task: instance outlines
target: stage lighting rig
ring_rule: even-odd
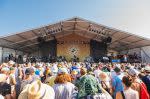
[[[90,23],[88,30],[88,31],[96,33],[101,35],[105,37],[107,37],[105,36],[109,33],[108,32],[105,28],[101,28],[95,27],[91,24]]]
[[[39,38],[42,39],[41,41],[45,40],[44,41],[50,40],[48,39],[53,38],[55,39],[55,33],[61,32],[63,29],[62,28],[62,24],[60,24],[60,25],[49,28],[47,27],[49,26],[43,27],[43,28],[39,30]]]

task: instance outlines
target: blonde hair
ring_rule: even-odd
[[[85,75],[87,73],[87,69],[85,68],[81,68],[80,71],[81,75]]]

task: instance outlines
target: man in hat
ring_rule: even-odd
[[[146,66],[145,68],[145,72],[146,74],[142,79],[142,80],[145,84],[147,88],[149,94],[150,96],[150,66]]]

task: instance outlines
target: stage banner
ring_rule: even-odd
[[[72,34],[59,38],[57,38],[57,56],[62,56],[66,57],[66,58],[68,61],[72,59],[74,56],[78,57],[80,61],[84,61],[85,57],[89,56],[90,54],[90,43],[89,45],[90,40],[87,38],[74,34]]]

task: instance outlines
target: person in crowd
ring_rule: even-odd
[[[145,75],[144,73],[139,73],[138,76],[141,81]]]
[[[4,98],[0,93],[0,99],[4,99]]]
[[[26,84],[30,84],[36,79],[33,79],[33,75],[32,75],[34,71],[34,69],[32,68],[27,68],[25,72],[25,79],[23,81],[22,79],[20,91],[22,91],[24,86],[28,85]]]
[[[122,80],[124,87],[124,91],[125,99],[139,99],[139,95],[137,91],[136,91],[131,88],[132,82],[132,78],[128,76],[124,76]],[[118,99],[121,99],[118,94],[117,97],[118,95]]]
[[[1,73],[6,75],[6,81],[9,85],[10,81],[9,77],[10,69],[7,67],[2,67],[1,72]]]
[[[46,78],[45,83],[51,86],[53,86],[55,84],[54,81],[56,77],[56,75],[53,75],[52,71],[51,70],[47,70],[46,73],[47,77]]]
[[[145,84],[147,88],[149,94],[150,96],[150,66],[146,66],[145,69],[145,75],[142,79],[142,80]]]
[[[132,89],[136,90],[139,94],[140,96],[140,79],[138,78],[137,73],[135,69],[129,69],[128,72],[129,76],[131,77],[133,81],[131,87]]]
[[[57,75],[58,70],[58,66],[57,63],[53,63],[55,64],[52,64],[51,70],[55,76],[56,75]]]
[[[94,71],[93,70],[94,73],[96,78],[99,78],[99,74],[102,72],[97,64]]]
[[[1,99],[1,97],[7,99],[28,99],[65,99],[81,99],[85,98],[90,99],[102,98],[107,99],[112,99],[113,96],[114,98],[115,99],[125,99],[123,98],[129,99],[134,96],[137,99],[149,99],[149,95],[148,95],[150,83],[149,82],[149,72],[150,74],[149,64],[133,63],[134,64],[128,63],[104,63],[98,62],[100,63],[68,62],[64,61],[51,63],[39,62],[33,63],[27,62],[29,63],[19,64],[15,63],[11,61],[7,62],[9,63],[2,63],[2,65],[0,65],[0,79],[4,80],[0,80],[0,99]],[[14,94],[16,91],[16,97],[11,94],[11,90],[14,90],[15,88]],[[144,75],[139,76],[142,72]],[[50,94],[51,95],[46,95],[46,94]],[[6,75],[4,76],[1,75]],[[44,89],[47,88],[46,90]],[[138,91],[138,96],[137,94]]]
[[[11,92],[13,98],[14,96],[14,99],[16,98],[16,89],[15,91],[16,81],[15,72],[15,68],[14,67],[10,67],[10,71],[9,80],[10,80],[9,84],[11,85]]]
[[[102,88],[97,80],[93,75],[89,74],[86,74],[82,76],[81,77],[76,85],[78,89],[78,93],[76,99],[112,99],[112,97]]]
[[[116,98],[116,94],[117,92],[121,92],[122,93],[124,89],[123,90],[123,85],[121,80],[119,76],[121,75],[120,71],[121,71],[119,67],[115,67],[114,71],[116,72],[116,76],[115,76],[111,79],[112,81],[112,91],[113,93],[112,94],[114,99]]]
[[[16,64],[14,65],[15,71],[16,84],[15,89],[16,93],[16,97],[17,99],[20,93],[21,82],[23,77],[22,64]]]
[[[64,68],[61,69],[61,67],[58,71],[58,74],[55,80],[55,84],[54,84],[53,88],[55,92],[55,99],[71,99],[73,92],[75,88],[74,84],[71,83],[71,78],[66,69]]]
[[[110,79],[108,75],[106,74],[108,73],[103,72],[102,71],[99,75],[101,86],[110,94],[111,94],[111,90]]]
[[[11,96],[11,85],[7,83],[6,82],[7,76],[4,74],[0,74],[0,96],[1,98],[0,99],[2,98],[9,99],[13,99]]]
[[[75,83],[77,78],[78,72],[79,71],[74,70],[72,71],[71,72],[71,81],[74,85]]]
[[[14,67],[12,66],[16,63],[14,61],[10,60],[8,63],[9,68],[10,67]]]
[[[51,87],[47,85],[42,83],[42,82],[38,80],[31,83],[32,84],[27,84],[23,89],[23,90],[20,94],[18,98],[19,99],[55,99],[55,93],[52,87]]]
[[[149,99],[150,98],[148,93],[146,85],[144,84],[142,80],[139,79],[137,75],[138,75],[136,70],[131,68],[131,69],[128,70],[129,77],[130,76],[133,80],[133,82],[131,86],[132,89],[137,91],[139,95],[139,98],[142,99]]]

